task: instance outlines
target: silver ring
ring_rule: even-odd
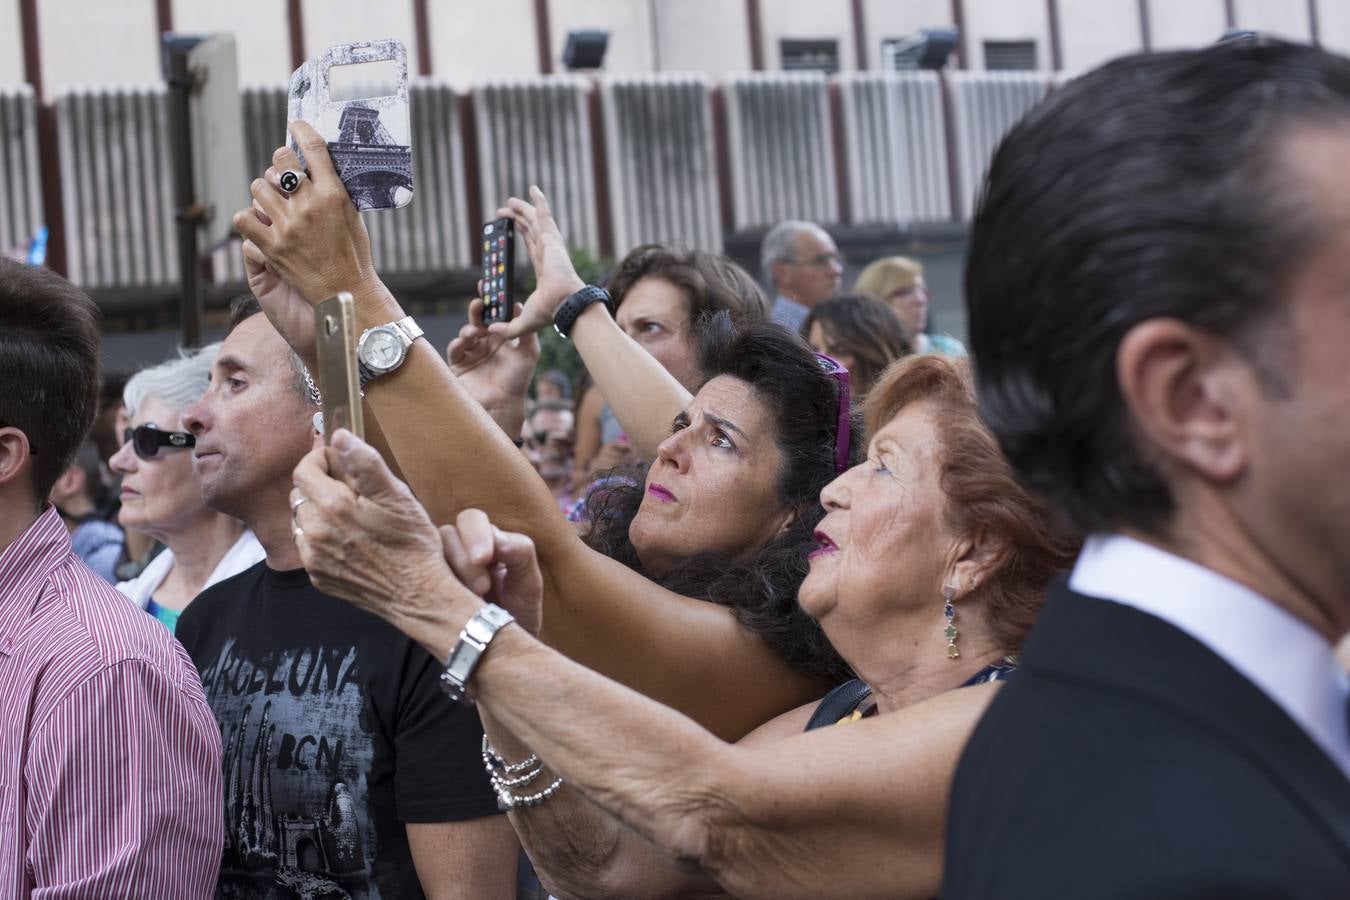
[[[281,190],[288,194],[294,193],[300,186],[307,174],[301,170],[288,169],[280,173],[278,180]]]
[[[293,515],[297,509],[310,499],[302,495],[290,503],[290,507],[292,511]]]
[[[298,525],[294,525],[292,531],[294,539],[298,539],[304,537],[304,532],[302,528]]]

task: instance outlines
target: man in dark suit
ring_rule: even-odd
[[[994,159],[972,235],[967,277],[970,330],[982,410],[1018,473],[1090,536],[1071,576],[1055,586],[1024,651],[1023,667],[994,701],[959,763],[951,801],[944,898],[1350,898],[1350,740],[1346,680],[1332,647],[1350,628],[1350,108],[1350,61],[1315,49],[1251,39],[1199,50],[1120,59],[1061,88],[1011,132]]]

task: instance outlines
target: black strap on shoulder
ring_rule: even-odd
[[[834,724],[855,710],[871,693],[870,687],[860,679],[853,679],[831,690],[821,701],[812,715],[806,727],[807,731]]]

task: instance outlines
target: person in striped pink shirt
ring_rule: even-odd
[[[69,532],[46,497],[92,425],[97,404],[99,338],[96,307],[88,297],[55,274],[0,258],[0,484],[0,831],[0,900],[149,897],[198,898],[213,894],[223,842],[220,734],[188,656],[170,634],[102,580],[73,554]]]

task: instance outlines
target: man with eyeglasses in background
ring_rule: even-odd
[[[173,638],[101,579],[74,555],[69,531],[47,496],[69,465],[93,423],[98,401],[99,337],[96,306],[84,293],[53,273],[0,258],[0,446],[0,723],[0,897],[144,897],[171,887],[174,897],[210,897],[224,840],[219,732],[189,658]]]
[[[775,226],[764,238],[761,249],[762,269],[774,295],[771,311],[772,320],[795,332],[799,331],[810,310],[836,294],[842,282],[843,266],[836,244],[827,232],[817,224],[800,220],[786,220]]]

